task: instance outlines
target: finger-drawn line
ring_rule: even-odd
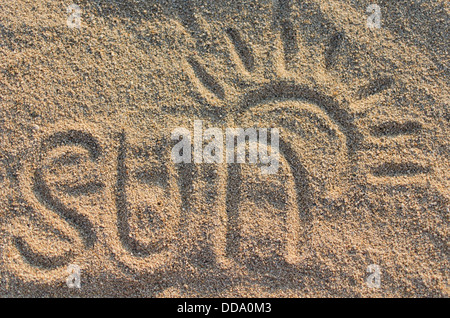
[[[33,173],[32,182],[32,191],[41,204],[59,215],[76,229],[80,234],[86,247],[91,248],[97,239],[97,236],[92,223],[87,216],[81,214],[74,209],[68,207],[52,194],[51,190],[46,183],[41,168],[37,168]],[[91,134],[77,130],[71,130],[64,132],[58,132],[52,135],[43,141],[40,148],[40,155],[42,156],[52,149],[60,146],[73,145],[81,146],[87,149],[92,160],[94,161],[100,157],[101,153],[101,148],[97,140]]]
[[[394,80],[392,77],[388,76],[384,76],[382,77],[377,79],[365,86],[360,88],[358,92],[359,98],[366,98],[372,95],[374,95],[383,91],[389,88],[394,84]]]
[[[74,145],[79,145],[89,150],[89,153],[92,160],[95,160],[99,158],[102,152],[101,146],[97,140],[89,133],[84,132],[79,130],[70,130],[65,132],[58,132],[43,141],[41,148],[42,153],[48,152],[50,150],[61,146]]]
[[[394,121],[389,121],[381,124],[372,126],[370,127],[371,133],[374,136],[380,137],[383,136],[409,135],[416,134],[422,130],[422,123],[415,121],[409,121],[401,123]]]
[[[325,65],[327,69],[333,66],[334,62],[335,64],[336,55],[338,51],[342,44],[344,37],[344,33],[340,32],[335,32],[330,39],[328,47],[325,52]]]
[[[227,229],[226,236],[226,255],[229,257],[234,257],[238,255],[239,245],[240,240],[241,242],[241,237],[239,229],[239,200],[236,200],[236,198],[240,198],[241,194],[241,186],[242,182],[241,171],[240,165],[234,164],[228,164],[227,192],[226,195]]]
[[[291,20],[290,20],[285,19],[280,22],[281,30],[281,37],[282,35],[284,53],[286,62],[289,63],[293,58],[299,51],[298,45],[297,42],[297,37],[295,29]]]
[[[415,175],[425,173],[429,173],[431,170],[431,168],[422,166],[422,165],[415,163],[408,162],[406,163],[401,163],[389,162],[381,165],[372,169],[372,173],[376,176],[390,176],[392,177],[404,175]]]
[[[178,169],[178,184],[180,189],[182,206],[189,211],[191,209],[192,201],[190,194],[194,183],[194,179],[196,175],[196,171],[194,163],[182,163],[177,165]]]
[[[217,82],[213,76],[209,74],[203,66],[194,58],[191,57],[186,60],[192,68],[196,76],[200,81],[203,86],[209,91],[220,99],[224,99],[225,95],[225,92],[222,86]]]
[[[181,0],[173,0],[173,6],[178,13],[178,15],[183,25],[187,27],[193,35],[194,34],[195,34],[202,30],[201,26],[199,25],[195,16],[195,10],[192,5],[191,1]]]
[[[307,181],[308,179],[308,173],[301,163],[300,159],[287,142],[280,138],[280,148],[281,152],[284,156],[291,168],[291,171],[293,175],[297,194],[297,205],[299,208],[304,208],[304,210],[299,210],[299,214],[302,221],[307,222],[311,221],[310,216],[306,208],[310,206],[311,196],[311,190],[309,185]]]
[[[129,206],[127,195],[127,185],[129,181],[129,175],[136,177],[140,181],[147,184],[157,185],[164,188],[168,183],[168,174],[166,168],[161,167],[151,173],[146,170],[145,174],[141,168],[130,174],[126,165],[127,153],[126,131],[122,131],[118,136],[119,140],[119,144],[117,160],[117,179],[115,189],[115,201],[117,212],[117,225],[119,238],[124,247],[134,256],[145,258],[155,253],[159,253],[165,246],[156,242],[144,243],[133,237],[130,226],[131,212]],[[162,220],[158,214],[156,214],[152,207],[148,206],[144,208],[144,214],[147,216],[149,223],[154,223],[155,227],[162,224]],[[163,156],[164,147],[152,146],[150,151],[160,158],[164,157]]]
[[[74,254],[70,252],[65,253],[64,255],[51,257],[47,255],[43,255],[39,253],[33,251],[31,247],[20,237],[13,237],[13,243],[20,253],[27,263],[28,262],[32,266],[44,269],[54,269],[68,264],[69,260]]]
[[[126,138],[125,131],[122,131],[119,135],[119,147],[117,159],[117,177],[115,193],[116,195],[117,221],[118,230],[119,234],[119,238],[124,247],[136,256],[147,256],[150,254],[147,248],[131,237],[130,227],[128,221],[131,215],[128,208],[126,188],[127,180],[127,168],[125,163],[126,157]]]
[[[299,49],[297,42],[297,35],[293,24],[291,18],[291,14],[292,0],[278,0],[274,15],[275,19],[275,25],[278,25],[280,27],[282,43],[283,43],[283,50],[284,54],[285,62],[289,63],[296,54],[298,53]]]
[[[235,50],[245,68],[248,72],[252,72],[254,68],[254,58],[250,48],[247,44],[243,41],[239,31],[233,28],[227,28],[225,31],[233,44]]]
[[[191,257],[191,262],[197,266],[203,268],[210,268],[218,265],[218,261],[223,251],[222,247],[218,248],[216,244],[220,243],[212,238],[216,234],[217,225],[212,226],[207,223],[202,223],[200,227],[200,236],[197,240],[195,249]],[[220,189],[222,180],[225,181],[226,175],[222,175],[219,164],[200,165],[197,171],[199,175],[199,179],[204,180],[208,186],[202,187],[201,191],[203,194],[204,204],[202,204],[208,211],[214,211],[214,216],[219,217],[218,211],[221,211],[221,204],[219,203],[222,197]]]
[[[87,217],[79,213],[74,209],[66,207],[61,201],[54,196],[44,180],[43,174],[41,170],[37,169],[34,174],[33,182],[34,181],[33,190],[36,196],[45,207],[53,211],[59,215],[75,228],[77,229],[81,236],[86,247],[91,248],[97,239],[93,224]]]

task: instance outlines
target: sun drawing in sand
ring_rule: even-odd
[[[101,243],[107,245],[109,239],[121,242],[109,247],[113,260],[128,271],[147,275],[168,269],[183,256],[197,268],[238,269],[253,271],[268,271],[295,268],[307,257],[307,229],[316,215],[338,211],[342,206],[341,198],[350,188],[350,179],[358,175],[358,152],[365,139],[356,122],[365,112],[354,106],[388,90],[395,84],[393,76],[383,76],[358,89],[356,95],[331,72],[347,37],[343,31],[332,32],[316,66],[316,71],[304,75],[298,63],[302,44],[292,18],[292,2],[287,0],[273,1],[273,28],[276,35],[270,55],[269,69],[261,69],[255,49],[246,39],[246,35],[234,25],[223,28],[222,32],[238,85],[227,85],[210,70],[200,55],[192,51],[181,63],[190,80],[201,107],[196,117],[210,126],[235,127],[275,127],[280,129],[280,169],[276,175],[262,176],[257,167],[250,164],[190,165],[175,167],[169,157],[170,146],[165,153],[151,153],[145,159],[153,158],[152,164],[145,162],[145,168],[140,167],[130,151],[125,131],[118,134],[117,177],[112,196],[99,195],[98,199],[108,200],[113,197],[115,212],[113,222],[116,233]],[[29,277],[42,269],[55,273],[48,280],[65,276],[65,266],[77,260],[79,254],[88,259],[90,251],[104,237],[95,229],[101,221],[79,213],[76,208],[65,207],[61,202],[49,195],[51,191],[43,186],[45,168],[34,168],[48,161],[48,167],[59,159],[43,158],[34,160],[21,186],[31,200],[34,209],[52,209],[69,224],[75,241],[68,239],[66,254],[49,256],[44,253],[35,252],[17,230],[10,253],[18,252]],[[42,142],[42,156],[56,149],[56,156],[63,156],[77,148],[78,156],[93,165],[104,155],[99,140],[92,134],[75,128],[64,132],[58,131]],[[199,49],[208,43],[208,25],[190,1],[173,0],[180,24],[191,36]],[[401,162],[383,162],[371,169],[369,179],[377,181],[400,177],[404,180],[431,173],[432,167],[406,160]],[[371,137],[377,138],[415,135],[421,131],[423,125],[416,121],[390,121],[371,126]],[[208,210],[208,223],[192,214],[188,222],[186,215],[195,204]],[[171,232],[186,236],[175,250],[168,242],[178,237],[168,237]],[[91,182],[91,192],[103,193],[107,187],[103,182]],[[195,191],[208,194],[203,197],[189,194]],[[152,178],[146,169],[156,169]],[[66,140],[74,147],[66,148]],[[153,145],[159,151],[166,148]]]

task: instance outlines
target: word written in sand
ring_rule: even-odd
[[[224,135],[222,130],[218,128],[209,128],[203,131],[203,124],[201,120],[196,120],[194,123],[194,132],[193,159],[194,163],[224,163],[242,163],[246,163],[246,150],[248,145],[248,162],[252,164],[257,164],[259,155],[259,163],[262,165],[261,170],[262,174],[273,174],[278,172],[279,162],[279,130],[276,128],[271,128],[270,141],[270,154],[268,147],[268,128],[249,128],[245,129],[239,128],[226,128],[225,133],[225,156],[224,153]],[[172,149],[172,159],[175,164],[184,163],[191,163],[192,157],[192,143],[191,132],[185,128],[177,128],[172,131],[171,138],[179,141]],[[248,144],[245,142],[248,138]],[[206,142],[208,143],[203,147]]]

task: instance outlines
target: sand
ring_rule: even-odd
[[[449,297],[449,182],[449,4],[445,1],[377,1],[381,9],[381,28],[368,28],[366,8],[372,1],[355,0],[281,1],[197,1],[79,0],[81,28],[67,25],[69,1],[4,0],[0,5],[0,296],[5,297]],[[171,158],[171,131],[182,126],[192,132],[197,119],[207,128],[278,128],[280,132],[280,166],[277,174],[263,175],[258,164],[205,163],[175,164]],[[79,266],[81,288],[68,288],[69,265]],[[379,285],[367,285],[370,265],[379,265]]]

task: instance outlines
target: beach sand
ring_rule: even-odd
[[[1,297],[449,297],[449,188],[449,2],[443,1],[377,1],[381,11],[380,28],[368,28],[366,8],[373,2],[364,0],[290,1],[78,0],[80,23],[77,28],[77,8],[68,10],[73,0],[52,1],[4,0],[0,5],[0,293]],[[279,128],[279,172],[263,175],[260,163],[174,163],[170,153],[176,143],[170,136],[177,127],[193,131],[194,121],[202,121],[204,128]],[[79,268],[81,288],[68,288],[72,268]]]

